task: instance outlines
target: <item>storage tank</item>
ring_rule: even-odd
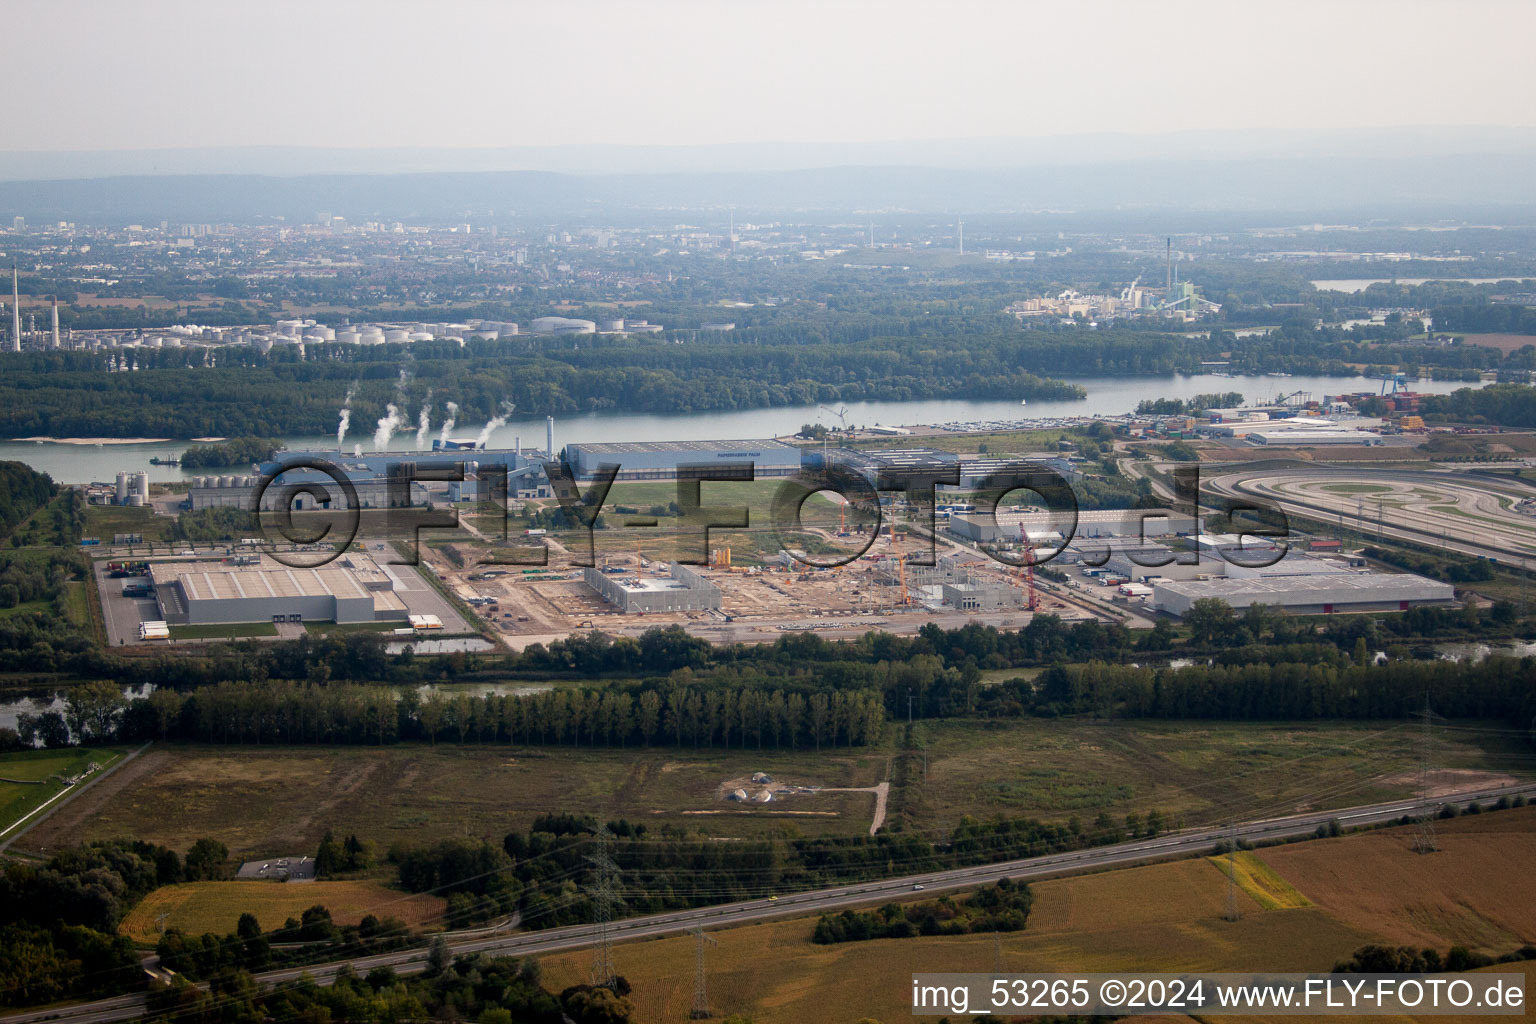
[[[208,485],[208,477],[205,475],[194,477],[193,483],[193,487],[198,488],[206,488]]]
[[[141,471],[135,475],[133,485],[133,492],[143,497],[147,503],[149,496],[149,480],[147,472]]]
[[[130,476],[128,472],[124,471],[119,471],[116,476],[115,499],[117,504],[126,504],[130,494]]]
[[[519,331],[518,323],[504,323],[500,325],[499,332],[499,337],[509,337],[518,335]]]
[[[624,319],[609,319],[601,321],[600,330],[606,333],[616,333],[624,331]]]
[[[146,500],[144,496],[137,494],[131,494],[128,499],[127,504],[134,507],[141,507],[146,504]]]
[[[224,488],[230,488],[235,486],[235,478],[231,475],[224,475],[220,477],[220,486]]]
[[[359,337],[359,342],[364,345],[375,345],[382,344],[385,339],[384,332],[380,329],[375,327],[373,328],[366,328],[361,331]]]
[[[387,343],[404,343],[408,341],[410,337],[410,332],[404,329],[395,328],[384,331],[384,341]]]
[[[359,344],[360,336],[356,330],[349,329],[344,329],[336,331],[334,340],[339,343],[348,344]]]
[[[417,342],[430,341],[434,339],[434,333],[427,331],[412,332],[408,335],[408,339],[413,342]]]

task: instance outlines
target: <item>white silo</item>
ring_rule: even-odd
[[[127,504],[131,489],[129,472],[121,471],[116,474],[115,502],[120,505]]]
[[[135,474],[133,481],[133,493],[142,497],[147,504],[150,494],[149,487],[149,480],[147,472],[141,471]]]
[[[404,329],[398,328],[392,328],[384,331],[384,341],[387,343],[404,343],[410,340],[410,332]]]

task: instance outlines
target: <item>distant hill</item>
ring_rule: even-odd
[[[1536,148],[1522,151],[1430,156],[1258,157],[1238,160],[1170,159],[969,169],[914,166],[840,166],[796,170],[685,172],[590,175],[529,171],[278,175],[228,174],[167,174],[0,182],[0,216],[19,214],[36,223],[62,219],[109,225],[162,220],[248,222],[277,217],[306,221],[322,210],[357,220],[522,215],[619,221],[634,211],[734,209],[739,217],[776,211],[982,213],[1060,211],[1394,211],[1426,216],[1458,215],[1505,206],[1528,207],[1534,200],[1528,184],[1536,178]]]

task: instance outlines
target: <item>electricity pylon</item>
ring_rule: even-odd
[[[707,983],[704,958],[706,942],[710,945],[719,945],[716,941],[705,933],[701,925],[690,930],[696,936],[696,959],[694,1004],[690,1015],[691,1019],[700,1020],[709,1018],[711,1015],[707,993]]]

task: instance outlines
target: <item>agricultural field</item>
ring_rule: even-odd
[[[305,883],[285,883],[273,881],[204,881],[167,886],[154,890],[124,918],[119,930],[137,942],[152,945],[164,930],[175,927],[191,935],[234,933],[241,913],[252,913],[265,930],[277,928],[289,918],[299,918],[304,910],[319,904],[327,908],[337,925],[357,924],[364,916],[393,917],[418,928],[440,922],[447,901],[427,895],[405,893],[376,881],[352,880],[319,880]]]
[[[719,944],[706,950],[711,1007],[717,1017],[741,1012],[760,1024],[797,1024],[801,1021],[935,1020],[910,1013],[909,988],[912,973],[992,971],[1001,945],[1001,967],[1008,972],[1326,970],[1364,944],[1410,942],[1440,948],[1468,940],[1471,929],[1449,909],[1458,906],[1492,925],[1472,948],[1501,955],[1536,934],[1536,884],[1511,866],[1531,863],[1536,849],[1536,808],[1444,822],[1441,853],[1423,857],[1411,851],[1412,831],[1394,829],[1260,850],[1258,860],[1313,905],[1267,910],[1240,889],[1237,921],[1226,921],[1226,874],[1202,858],[1034,883],[1035,904],[1026,931],[1011,934],[881,940],[820,946],[810,942],[816,919],[798,918],[709,933]],[[693,937],[688,936],[615,946],[615,967],[634,987],[633,1000],[643,1021],[685,1019],[693,1001]],[[588,980],[589,951],[543,957],[545,980],[554,989]],[[1435,893],[1443,911],[1427,917],[1424,893]],[[1332,874],[1334,865],[1348,869],[1348,879]]]
[[[1330,722],[1274,723],[1056,720],[1032,719],[1021,721],[929,721],[921,726],[927,742],[927,779],[924,783],[920,751],[906,784],[893,793],[893,814],[920,828],[950,828],[964,815],[1025,815],[1058,822],[1076,815],[1087,825],[1101,810],[1115,816],[1158,810],[1171,826],[1224,822],[1234,807],[1249,815],[1276,815],[1390,799],[1412,791],[1417,754],[1411,727],[1407,722]],[[1525,738],[1500,729],[1444,731],[1437,739],[1437,762],[1446,769],[1445,785],[1452,788],[1510,776],[1528,777],[1532,766]]]
[[[723,782],[761,769],[784,781],[858,787],[871,786],[885,778],[887,758],[879,752],[845,751],[779,753],[655,748],[643,751],[467,746],[443,742],[435,746],[353,747],[217,747],[158,745],[29,833],[19,847],[52,849],[86,840],[133,836],[184,850],[204,835],[225,842],[234,857],[274,856],[313,850],[327,829],[373,841],[382,852],[397,841],[419,844],[450,837],[486,837],[494,842],[546,812],[588,813],[719,836],[752,836],[784,831],[806,834],[867,834],[875,798],[866,792],[795,796],[779,804],[743,806],[720,798]]]
[[[60,777],[79,776],[92,761],[104,770],[125,754],[124,748],[69,748],[54,750],[29,750],[0,754],[0,830],[4,829],[66,788]]]
[[[762,769],[785,781],[837,787],[865,787],[892,780],[887,824],[925,830],[950,830],[963,816],[1024,815],[1060,823],[1076,815],[1087,826],[1102,811],[1115,817],[1158,810],[1169,827],[1225,821],[1231,808],[1272,815],[1393,798],[1416,786],[1416,734],[1409,723],[1217,723],[1029,721],[943,721],[922,723],[929,760],[925,783],[921,750],[898,750],[900,729],[875,748],[788,752],[657,747],[641,750],[462,745],[442,737],[436,746],[322,747],[158,745],[30,833],[21,845],[56,847],[73,841],[133,835],[183,849],[204,835],[222,840],[238,855],[263,856],[313,847],[327,828],[372,839],[384,850],[395,841],[423,842],[447,836],[499,837],[545,812],[571,810],[727,838],[770,834],[857,835],[869,828],[874,799],[866,793],[824,793],[756,807],[721,801],[721,783]],[[1438,738],[1439,784],[1449,791],[1530,772],[1524,740],[1498,731],[1467,730]]]
[[[1347,837],[1349,857],[1337,856],[1339,840],[1258,850],[1256,856],[1341,922],[1379,932],[1384,940],[1396,945],[1460,945],[1503,953],[1536,939],[1536,874],[1529,869],[1536,861],[1536,809],[1526,808],[1436,822],[1437,854],[1412,854],[1412,830],[1389,830]]]

